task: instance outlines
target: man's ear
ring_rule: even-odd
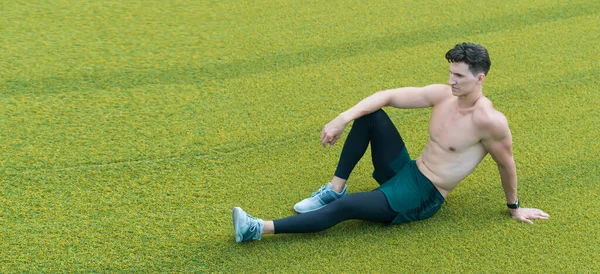
[[[477,77],[477,84],[482,84],[485,79],[486,75],[483,73],[479,73]]]

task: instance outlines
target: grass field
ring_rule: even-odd
[[[211,1],[123,1],[4,1],[0,6],[0,272],[281,272],[370,272],[581,273],[600,272],[600,108],[600,2],[595,0],[457,1]],[[523,206],[541,208],[552,217],[529,226],[509,219],[497,169],[489,157],[449,196],[441,210],[429,220],[390,227],[359,221],[348,221],[321,233],[298,235],[268,235],[258,242],[235,244],[230,211],[235,205],[260,218],[275,219],[293,215],[292,206],[330,179],[342,146],[324,149],[318,145],[321,126],[363,98],[381,89],[447,82],[448,65],[443,56],[448,49],[465,40],[486,45],[493,63],[483,91],[510,120],[519,179],[519,196]],[[428,110],[388,110],[415,158],[427,142]],[[374,189],[369,159],[363,159],[348,182],[350,193]]]

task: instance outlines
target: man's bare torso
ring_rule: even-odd
[[[496,112],[488,99],[482,96],[475,102],[474,106],[464,109],[459,109],[457,97],[453,96],[434,106],[431,116],[429,130],[430,138],[423,153],[416,161],[419,169],[426,177],[430,179],[444,197],[457,186],[459,182],[469,175],[488,153],[481,142],[483,133],[477,122],[490,113]]]

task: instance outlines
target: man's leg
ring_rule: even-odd
[[[395,173],[389,166],[401,153],[404,148],[404,143],[396,128],[386,113],[381,109],[370,114],[361,117],[355,120],[343,147],[339,162],[333,178],[330,183],[322,187],[308,198],[302,200],[294,205],[294,210],[299,213],[305,213],[317,210],[324,207],[331,202],[341,198],[346,195],[345,187],[346,181],[355,166],[363,156],[369,144],[371,144],[372,160],[375,170],[376,178],[380,184],[390,179]]]
[[[374,190],[369,192],[363,192],[351,194],[337,200],[318,210],[278,220],[270,221],[265,221],[252,217],[239,208],[234,208],[233,217],[234,228],[237,242],[256,240],[260,240],[264,234],[297,233],[318,232],[331,227],[345,220],[354,219],[386,223],[387,224],[391,223],[397,215],[391,208],[384,193],[380,190]]]
[[[334,191],[339,192],[344,188],[346,182],[355,166],[363,156],[369,144],[371,144],[371,150],[372,160],[375,170],[383,175],[388,179],[394,176],[394,171],[388,166],[401,152],[405,145],[397,129],[386,113],[381,109],[377,111],[359,118],[355,120],[344,145],[337,168],[331,181],[332,187]]]
[[[302,233],[323,231],[343,221],[353,219],[385,223],[390,224],[398,214],[390,206],[385,195],[382,191],[377,189],[369,192],[362,192],[350,194],[329,204],[321,209],[316,211],[296,215],[282,219],[273,221],[274,228],[273,232],[277,234],[282,233]]]

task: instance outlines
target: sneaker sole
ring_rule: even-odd
[[[233,223],[235,234],[235,238],[238,243],[242,242],[243,236],[239,230],[240,225],[241,227],[242,218],[244,214],[243,210],[239,207],[234,207],[232,213]]]
[[[303,211],[299,210],[294,206],[293,210],[294,209],[297,213],[303,214],[301,213],[306,213],[318,210],[326,206],[328,204],[324,204],[326,205],[323,205],[317,208],[311,210],[307,210]]]

